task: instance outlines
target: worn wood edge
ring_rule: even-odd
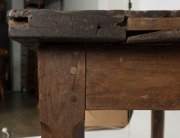
[[[124,106],[122,106],[120,102],[118,103],[116,103],[116,105],[111,106],[107,104],[105,105],[107,106],[103,105],[104,106],[93,104],[94,103],[89,103],[89,101],[86,101],[86,110],[157,110],[161,111],[168,110],[180,110],[180,109],[177,105],[177,107],[171,107],[157,106],[153,106],[153,108],[151,104],[150,104],[143,106],[140,107],[135,105],[132,107],[128,105]],[[87,100],[87,97],[86,98]]]
[[[159,103],[159,106],[153,106],[153,108],[151,104],[150,104],[143,106],[140,107],[135,105],[132,107],[128,105],[124,106],[122,106],[120,102],[118,103],[116,103],[116,105],[111,106],[107,104],[102,106],[103,105],[97,105],[93,103],[89,103],[89,101],[86,101],[86,110],[157,110],[161,111],[168,110],[180,110],[180,109],[177,105],[177,107],[169,107],[161,106]],[[87,100],[87,97],[86,98]]]
[[[125,11],[126,16],[133,18],[146,18],[150,17],[151,18],[163,17],[167,18],[165,17],[180,17],[180,11],[178,10],[160,10],[162,11],[158,10],[148,10],[143,11]]]
[[[52,10],[41,10],[11,10],[8,15],[9,19],[9,34],[12,39],[16,37],[17,38],[33,37],[40,38],[44,41],[48,39],[49,42],[52,39],[56,38],[56,41],[61,42],[66,42],[70,41],[75,42],[86,42],[88,41],[94,43],[100,43],[104,41],[110,43],[115,42],[119,43],[120,42],[124,42],[126,39],[126,29],[123,25],[119,25],[124,22],[124,11],[85,11],[67,12],[63,12]],[[41,18],[41,20],[38,19]]]
[[[127,43],[130,44],[140,43],[139,44],[143,43],[141,44],[146,43],[176,43],[180,42],[180,31],[156,31],[158,32],[153,32],[145,34],[138,35],[136,36],[132,36],[128,38],[127,39]]]
[[[14,9],[9,11],[8,15],[9,19],[9,36],[13,39],[23,44],[26,43],[26,45],[36,46],[38,44],[44,42],[58,42],[67,43],[67,42],[80,43],[130,43],[128,44],[135,43],[148,43],[148,41],[140,41],[138,37],[146,37],[152,32],[147,32],[146,34],[138,35],[134,34],[130,37],[127,33],[128,29],[128,22],[129,18],[175,18],[180,17],[180,11],[126,11],[122,10],[110,11],[68,11],[44,10],[45,9],[40,10]],[[59,31],[58,33],[56,27],[50,27],[56,25],[51,22],[53,21],[56,22],[57,17],[61,16],[66,17],[67,20],[63,24],[57,25],[62,27],[58,29]],[[89,20],[91,28],[87,28],[82,25],[82,30],[79,28],[75,29],[72,18],[76,19],[75,25],[84,24],[82,19]],[[163,41],[161,38],[159,41],[155,40],[158,38],[153,37],[152,42],[175,42],[173,41],[179,42],[179,39],[174,38],[170,38]],[[42,22],[45,20],[46,13],[48,13],[47,18],[49,19],[45,22],[50,22],[52,23],[48,25]],[[69,21],[70,25],[63,28],[67,23]],[[45,19],[37,20],[38,17],[44,18]],[[95,21],[91,22],[90,20],[92,17]],[[91,18],[86,17],[89,15],[92,16]],[[29,38],[33,36],[33,40]],[[52,15],[56,15],[53,18]],[[107,20],[107,16],[109,19],[111,20]],[[144,39],[149,39],[148,37]],[[67,29],[69,26],[69,30]],[[74,33],[77,32],[77,34]]]
[[[160,11],[158,10],[150,10],[146,11],[148,10],[142,11],[134,11],[118,10],[109,10],[110,12],[117,11],[115,12],[120,12],[128,17],[150,17],[154,18],[159,17],[180,17],[180,10],[164,10]],[[65,13],[80,12],[84,12],[82,11],[63,11],[47,9],[39,9],[41,10],[33,9],[13,9],[8,12],[8,16],[9,18],[28,17],[32,16],[34,14],[38,11],[54,11],[58,13]],[[104,11],[107,12],[107,10],[85,10],[87,11],[104,12]]]

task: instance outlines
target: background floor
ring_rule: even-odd
[[[40,128],[38,111],[37,106],[37,100],[33,97],[30,95],[26,93],[8,93],[6,96],[5,104],[4,105],[0,104],[0,128],[1,130],[4,126],[8,128],[11,134],[11,138],[28,137],[36,136],[40,135]],[[129,125],[123,129],[119,130],[94,131],[91,131],[85,132],[85,138],[102,138],[100,137],[107,138],[150,138],[151,124],[151,111],[139,111],[135,110],[133,115],[131,121]],[[165,118],[165,138],[180,138],[180,134],[179,130],[180,126],[180,111],[166,111]],[[6,138],[1,132],[0,134],[0,138]],[[39,137],[35,137],[33,138],[37,138]]]
[[[132,118],[130,125],[125,128],[121,130],[117,130],[101,131],[90,131],[85,133],[85,138],[102,138],[100,137],[107,138],[146,138],[150,138],[150,126],[151,126],[150,122],[151,116],[151,112],[149,111],[135,111]],[[165,138],[179,138],[180,136],[179,130],[180,126],[180,111],[166,111],[166,115],[165,120],[166,120],[165,125]],[[39,137],[32,137],[35,138],[41,138]]]
[[[27,93],[13,92],[15,93],[10,92],[12,93],[7,93],[5,97],[5,102],[4,104],[0,103],[0,130],[4,127],[7,127],[10,133],[11,137],[12,138],[16,138],[28,136],[36,136],[40,135],[40,127],[38,113],[37,104],[37,100],[32,96]],[[5,135],[4,135],[0,132],[0,138],[6,138]]]

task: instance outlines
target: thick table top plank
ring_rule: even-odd
[[[122,44],[131,43],[149,43],[149,41],[142,41],[141,39],[147,40],[154,32],[159,35],[153,35],[155,36],[150,38],[153,39],[152,42],[158,43],[176,42],[180,42],[180,11],[125,11],[121,10],[109,11],[68,11],[70,12],[51,10],[34,10],[30,9],[18,10],[14,9],[14,10],[9,11],[9,31],[10,37],[22,43],[29,44],[35,44],[45,42],[63,42],[67,43],[71,42],[84,43],[124,43]],[[168,42],[167,39],[162,40],[161,35],[163,33],[165,37],[169,37]],[[171,33],[164,33],[165,30]]]
[[[127,30],[141,31],[146,30],[148,31],[153,30],[151,31],[160,30],[167,30],[165,31],[172,30],[180,30],[180,18],[129,18],[127,24]]]
[[[9,13],[9,32],[11,37],[20,37],[18,38],[27,37],[32,37],[37,38],[42,40],[39,41],[46,41],[77,42],[88,42],[86,41],[93,42],[121,42],[126,40],[126,29],[122,26],[118,25],[124,21],[124,15],[125,17],[124,11],[114,11],[110,12],[106,11],[84,11],[70,12],[66,12],[51,10],[11,10]]]

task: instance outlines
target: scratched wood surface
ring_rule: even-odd
[[[153,42],[159,43],[164,42],[180,42],[179,36],[179,32],[176,37],[170,37],[169,39],[162,39],[161,34],[164,33],[165,38],[169,37],[168,33],[167,33],[161,32],[165,30],[171,31],[172,34],[176,34],[179,30],[180,18],[180,11],[126,11],[122,10],[102,11],[67,11],[65,12],[53,10],[34,10],[30,9],[22,10],[13,9],[8,13],[9,21],[9,33],[12,38],[17,41],[26,45],[38,45],[38,43],[51,42],[63,42],[67,43],[71,42],[78,43],[138,43],[148,43],[147,38],[143,36],[153,35],[154,31],[158,31],[157,34],[150,38]],[[146,39],[142,42],[141,39]],[[129,37],[131,40],[130,42]]]
[[[39,92],[40,108],[41,130],[41,134],[43,138],[84,138],[84,125],[85,103],[85,61],[84,50],[81,48],[63,48],[62,49],[63,45],[59,46],[45,46],[39,48],[38,58],[38,62]]]
[[[83,42],[87,41],[92,42],[113,42],[113,41],[117,42],[121,42],[126,40],[126,29],[120,25],[124,20],[125,15],[123,11],[114,11],[110,12],[106,11],[79,11],[69,12],[50,10],[11,10],[9,13],[9,24],[10,26],[9,31],[12,37],[23,37],[27,36],[34,37],[40,37],[45,41],[50,41],[46,38],[53,40],[62,42],[66,42],[70,40],[72,42]]]
[[[147,110],[157,110],[180,109],[180,67],[179,63],[180,59],[180,49],[179,44],[175,45],[130,45],[129,46],[125,45],[118,46],[112,45],[104,45],[103,48],[93,48],[90,45],[87,49],[86,66],[86,109],[111,109],[115,110],[119,109],[134,110],[142,109]]]

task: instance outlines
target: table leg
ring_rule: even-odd
[[[41,128],[41,132],[42,138],[84,138],[84,133],[85,99],[85,53],[83,49],[79,47],[75,49],[69,46],[62,48],[62,46],[40,46],[38,56],[38,72],[39,90],[40,110]]]
[[[152,127],[151,134],[151,138],[164,138],[164,111],[152,111]]]

